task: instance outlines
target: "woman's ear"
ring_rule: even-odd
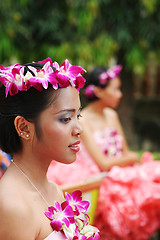
[[[23,117],[21,116],[17,116],[14,121],[14,124],[17,132],[19,136],[23,138],[23,139],[30,140],[31,140],[31,138],[33,135],[33,123],[32,123],[28,121]]]
[[[100,99],[102,95],[103,91],[103,89],[97,86],[96,86],[94,90],[94,93],[96,97]]]

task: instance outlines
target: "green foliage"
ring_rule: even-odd
[[[108,65],[111,59],[115,58],[120,64],[125,64],[127,69],[136,73],[142,75],[146,66],[146,60],[150,52],[154,52],[158,64],[160,64],[159,58],[160,54],[160,16],[159,12],[160,6],[160,2],[156,0],[141,0],[137,1],[133,0],[114,1],[108,0],[40,0],[1,0],[0,5],[0,63],[10,63],[14,61],[26,62],[45,58],[49,56],[57,61],[61,61],[67,58],[75,64],[80,64],[86,68],[89,68],[95,65]]]

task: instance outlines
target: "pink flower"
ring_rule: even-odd
[[[99,77],[100,83],[102,85],[106,85],[108,80],[108,76],[107,72],[102,72]]]
[[[25,85],[23,75],[21,69],[22,66],[20,64],[16,64],[6,68],[2,65],[0,67],[0,73],[1,71],[0,77],[0,81],[6,88],[6,96],[8,95],[8,91],[9,92],[11,96],[18,93],[18,90],[25,90],[28,88]]]
[[[96,95],[94,94],[95,86],[91,84],[92,85],[88,85],[85,90],[85,96],[89,99],[91,99]]]
[[[53,88],[56,89],[58,88],[58,84],[57,84],[58,82],[56,78],[54,76],[55,74],[53,68],[51,68],[50,61],[46,62],[41,70],[38,70],[33,67],[28,66],[29,69],[34,73],[35,77],[32,76],[29,80],[30,84],[33,88],[35,83],[39,83],[43,85],[41,86],[43,86],[45,90],[46,89],[48,88],[48,82],[52,82]]]
[[[107,70],[106,72],[102,72],[99,77],[100,83],[102,85],[106,85],[108,80],[109,79],[113,79],[117,77],[118,77],[118,76],[120,73],[122,69],[122,66],[118,65],[116,65],[112,67]]]
[[[48,62],[50,62],[51,67],[53,64],[52,59],[48,57],[48,58],[45,59],[41,61],[38,61],[38,63],[44,63],[44,64]]]
[[[112,67],[107,70],[108,77],[111,79],[116,78],[118,76],[122,69],[122,66],[118,65],[116,65]]]
[[[66,200],[67,203],[72,206],[74,210],[79,212],[80,210],[83,214],[83,212],[86,212],[89,206],[89,202],[87,201],[83,201],[82,198],[82,192],[78,190],[76,191],[74,191],[71,196],[70,194],[66,192],[65,194]]]
[[[63,88],[67,87],[70,85],[78,90],[84,86],[85,80],[82,76],[81,74],[86,70],[82,68],[83,67],[72,65],[71,65],[67,59],[60,65],[56,62],[52,62],[51,58],[47,58],[42,61],[37,62],[44,64],[42,68],[43,69],[38,70],[34,67],[28,65],[27,67],[29,70],[24,74],[26,67],[19,64],[11,65],[12,66],[6,68],[2,65],[0,65],[0,81],[6,88],[6,95],[7,97],[9,91],[11,96],[17,94],[19,90],[20,91],[25,91],[32,87],[36,88],[37,90],[42,91],[43,88],[46,89],[48,88],[48,83],[51,83],[54,89],[58,89],[58,87]]]
[[[79,66],[71,65],[67,59],[60,65],[60,68],[57,62],[54,63],[53,66],[54,67],[56,68],[55,73],[55,75],[58,81],[60,87],[66,87],[70,85],[73,87],[79,88],[83,86],[85,81],[85,79],[80,75],[86,70]]]
[[[100,231],[97,228],[90,225],[89,224],[86,212],[90,203],[87,201],[82,201],[82,192],[80,191],[74,191],[71,196],[69,193],[65,193],[66,199],[62,204],[55,202],[55,206],[53,207],[49,207],[48,209],[49,211],[44,213],[51,221],[51,225],[54,230],[58,231],[62,230],[64,234],[66,240],[98,240],[99,236],[98,232]]]
[[[46,210],[45,214],[48,218],[52,219],[51,223],[50,223],[53,229],[57,231],[58,231],[62,228],[62,224],[65,224],[68,228],[70,224],[70,222],[68,218],[73,218],[74,214],[71,206],[67,205],[66,207],[66,204],[64,209],[63,206],[63,202],[61,205],[59,202],[55,202],[55,207],[52,206],[48,208],[49,211],[47,212]]]

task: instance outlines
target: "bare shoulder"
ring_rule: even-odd
[[[0,187],[0,227],[1,225],[0,232],[0,239],[10,240],[15,239],[19,240],[26,239],[34,239],[33,237],[35,232],[34,229],[34,224],[30,224],[32,218],[32,222],[34,222],[34,215],[32,211],[32,209],[25,199],[25,197],[24,197],[14,190],[14,188],[4,188],[3,184],[1,184]],[[27,226],[27,228],[26,228],[22,226]]]
[[[53,196],[52,199],[54,200],[55,198],[56,201],[60,201],[60,202],[64,201],[64,197],[63,193],[61,189],[57,184],[53,182],[49,182],[51,187],[52,195]]]
[[[105,116],[112,118],[113,118],[117,119],[118,117],[118,116],[117,112],[113,109],[109,108],[105,108],[104,111]]]

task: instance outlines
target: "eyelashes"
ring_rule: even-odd
[[[61,116],[59,119],[59,120],[61,123],[65,123],[66,124],[72,120],[73,116],[71,115],[69,116]],[[83,116],[79,113],[78,112],[77,117],[78,121],[80,118],[81,117]]]
[[[79,119],[83,116],[80,114],[81,113],[77,114],[77,119]]]

